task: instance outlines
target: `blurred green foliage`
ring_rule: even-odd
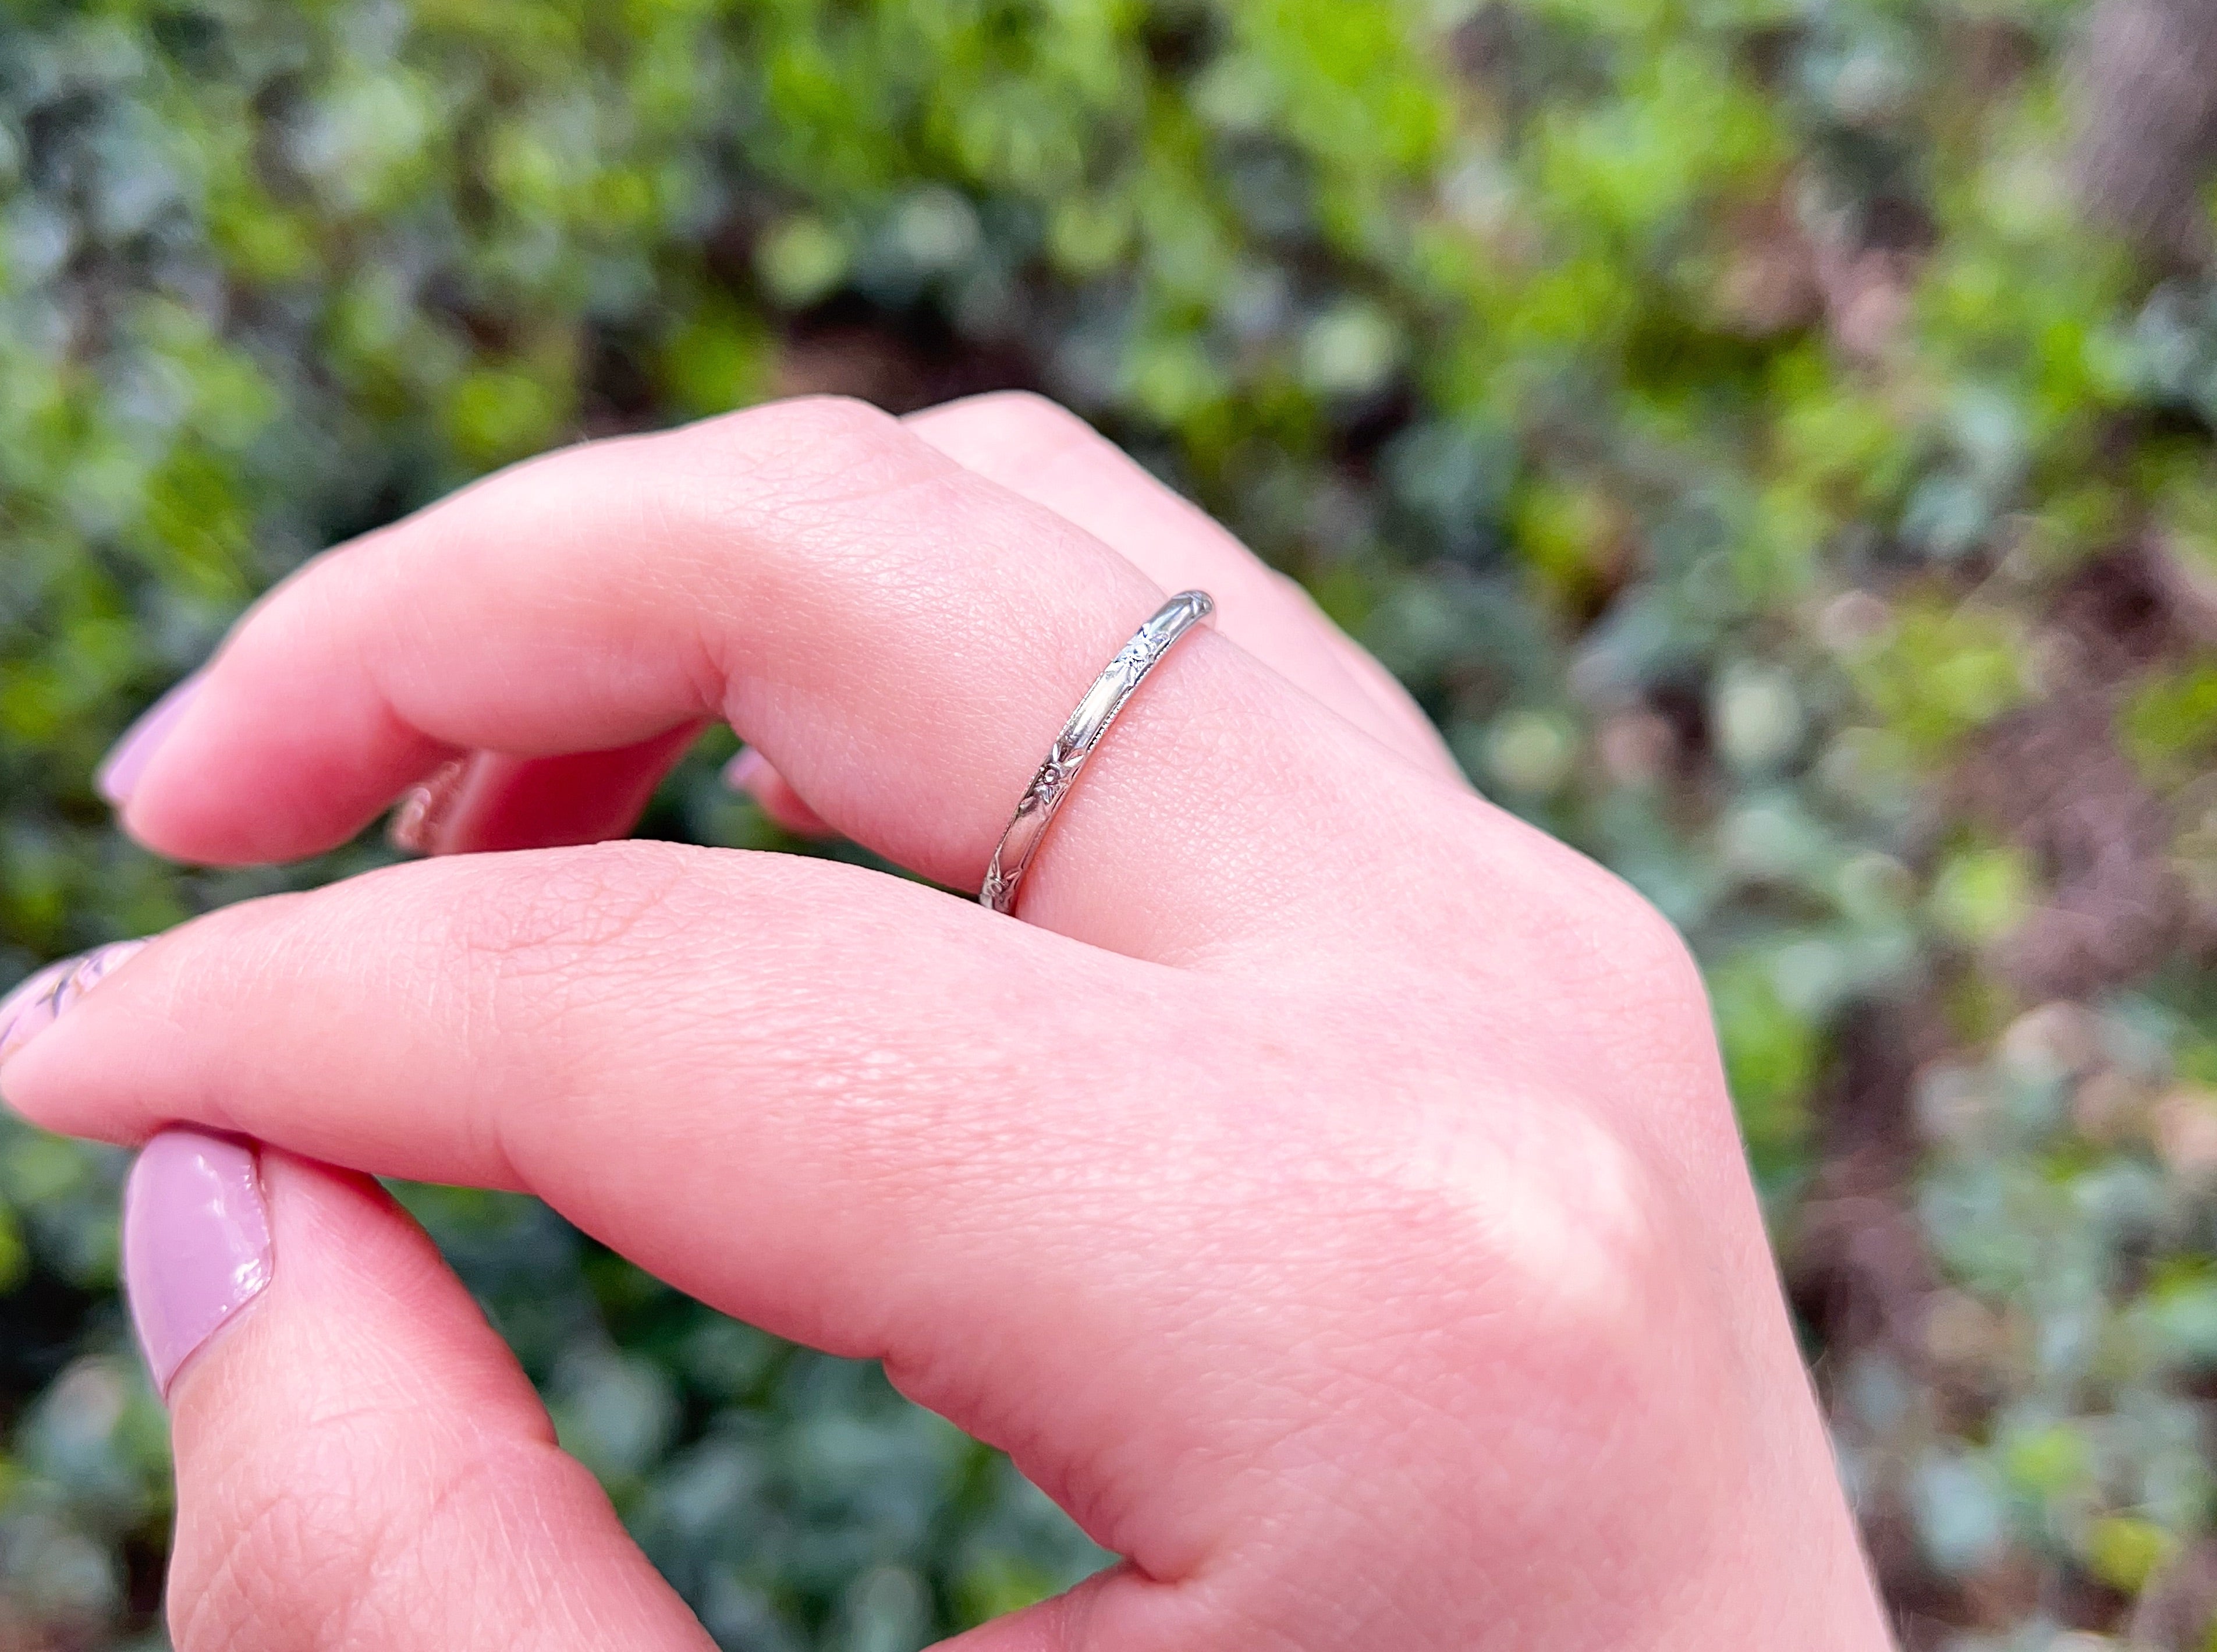
[[[2101,18],[2060,0],[631,0],[6,1],[0,46],[0,972],[378,860],[367,846],[283,872],[209,874],[161,865],[120,843],[87,778],[127,716],[204,655],[243,604],[306,554],[546,445],[816,388],[907,404],[1006,382],[1041,387],[1089,415],[1300,578],[1415,689],[1483,788],[1623,872],[1688,931],[1709,969],[1726,1059],[1867,1532],[1911,1646],[2047,1647],[2068,1632],[2200,1648],[2217,1612],[2208,1445],[2217,1355],[2217,1006],[2199,971],[2216,936],[2217,286],[2205,259],[2097,227],[2133,187],[2073,165],[2084,127],[2135,101],[2102,77]],[[874,1373],[787,1349],[676,1298],[524,1202],[421,1189],[409,1196],[543,1385],[563,1432],[725,1645],[897,1652],[1065,1584],[1101,1559],[996,1457],[901,1403]],[[0,1645],[154,1645],[167,1499],[163,1433],[114,1301],[116,1155],[0,1125]],[[713,782],[712,747],[666,787],[648,829],[713,843],[778,841]]]

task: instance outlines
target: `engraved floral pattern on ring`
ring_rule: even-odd
[[[1016,805],[1010,822],[993,852],[979,897],[980,903],[1003,913],[1013,913],[1022,880],[1057,810],[1071,792],[1089,758],[1133,692],[1182,637],[1212,617],[1215,603],[1207,592],[1189,590],[1168,600],[1114,656],[1078,703]]]

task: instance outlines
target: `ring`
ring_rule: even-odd
[[[1133,692],[1182,637],[1212,616],[1215,603],[1207,593],[1196,590],[1178,593],[1156,611],[1109,662],[1076,707],[1017,805],[1011,820],[995,849],[978,900],[997,913],[1012,915],[1022,880],[1053,818],[1094,751]]]

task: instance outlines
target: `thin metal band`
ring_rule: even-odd
[[[1165,602],[1112,659],[1078,704],[1024,794],[995,851],[979,897],[980,903],[1000,913],[1013,913],[1021,883],[1052,821],[1092,753],[1133,692],[1182,637],[1212,616],[1215,606],[1209,594],[1197,590],[1182,592]]]

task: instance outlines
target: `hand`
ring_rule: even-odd
[[[219,863],[288,859],[341,843],[443,761],[491,752],[449,848],[545,845],[614,834],[695,727],[726,717],[814,816],[930,880],[971,890],[1030,774],[1085,685],[1169,589],[1212,590],[1222,626],[1183,642],[1135,695],[1049,835],[1015,921],[924,886],[829,862],[631,841],[442,857],[209,915],[112,964],[96,992],[50,991],[9,1039],[8,1098],[52,1128],[127,1142],[164,1134],[135,1172],[127,1243],[135,1312],[173,1410],[181,1491],[170,1609],[181,1652],[238,1647],[701,1647],[705,1638],[552,1438],[530,1389],[423,1239],[355,1172],[530,1191],[662,1278],[784,1337],[884,1364],[902,1391],[999,1447],[1124,1563],[1070,1594],[964,1637],[974,1652],[1877,1648],[1887,1641],[1776,1285],[1693,968],[1670,927],[1613,877],[1471,795],[1411,705],[1291,587],[1065,413],[1004,396],[897,421],[849,403],[805,400],[548,456],[320,560],[268,598],[111,775],[133,834],[167,854]]]

